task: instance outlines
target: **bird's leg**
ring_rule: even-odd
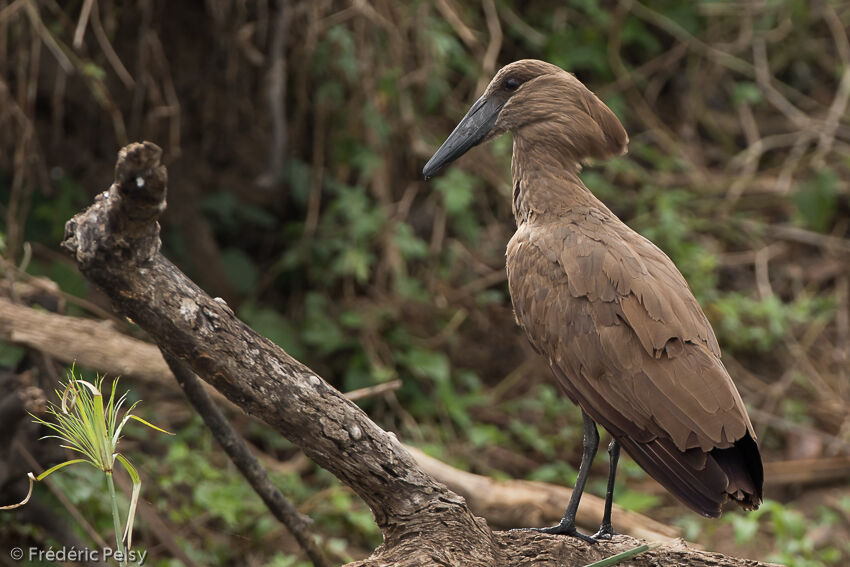
[[[598,448],[599,436],[595,422],[582,410],[584,426],[583,447],[583,454],[575,485],[565,513],[561,521],[555,526],[544,528],[539,528],[535,530],[543,533],[569,535],[583,540],[589,543],[595,543],[594,539],[578,531],[575,526],[575,520],[578,507],[592,463]]]
[[[617,533],[612,529],[611,516],[616,472],[620,451],[620,446],[616,439],[613,439],[608,447],[608,451],[610,459],[609,477],[607,486],[606,497],[602,522],[599,531],[591,537],[598,540],[601,539],[610,539]]]

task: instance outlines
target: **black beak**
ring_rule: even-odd
[[[426,164],[422,173],[427,180],[447,165],[464,154],[471,148],[481,142],[492,128],[496,121],[504,103],[495,101],[491,98],[487,100],[483,95],[473,105],[442,145]]]

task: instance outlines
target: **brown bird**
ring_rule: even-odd
[[[545,357],[566,395],[581,408],[584,421],[584,450],[575,489],[560,524],[539,531],[573,535],[589,541],[612,537],[611,508],[617,461],[621,445],[642,468],[687,506],[706,517],[719,517],[722,504],[729,499],[746,509],[756,509],[762,501],[763,468],[756,437],[741,397],[721,361],[716,336],[679,270],[657,246],[628,227],[586,188],[578,176],[584,159],[605,159],[625,153],[629,137],[614,113],[577,79],[557,66],[536,60],[521,60],[502,68],[422,171],[427,179],[474,146],[505,132],[513,134],[513,210],[518,229],[507,246],[507,275],[516,318],[536,351]],[[610,467],[603,522],[598,533],[589,538],[575,529],[575,514],[599,441],[596,423],[601,425],[614,437],[609,447]]]

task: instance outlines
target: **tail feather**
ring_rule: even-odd
[[[684,504],[696,512],[708,517],[720,517],[722,505],[730,498],[745,509],[757,509],[762,499],[763,470],[757,444],[748,432],[744,437],[736,441],[734,446],[726,449],[714,449],[706,454],[698,448],[681,451],[670,440],[658,438],[647,443],[636,442],[628,437],[618,439],[622,446],[641,467]]]
[[[729,477],[728,496],[745,509],[752,510],[757,509],[762,500],[763,472],[763,467],[756,441],[747,433],[744,437],[735,442],[734,446],[727,449],[715,449],[710,454]]]

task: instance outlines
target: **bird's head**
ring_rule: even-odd
[[[557,66],[542,61],[529,59],[514,62],[502,68],[495,76],[486,89],[423,169],[423,176],[429,178],[474,146],[487,141],[507,131],[547,152],[559,152],[565,160],[578,163],[588,158],[605,159],[625,153],[628,136],[615,114],[575,77]]]

